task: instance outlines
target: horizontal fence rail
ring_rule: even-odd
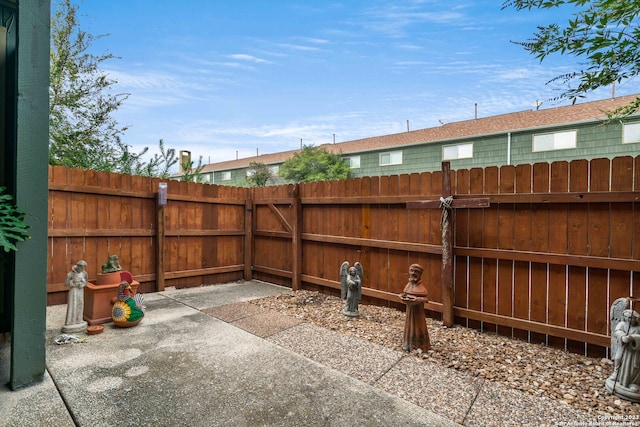
[[[413,263],[421,263],[430,301],[425,306],[432,317],[444,317],[450,308],[457,324],[591,355],[605,355],[610,341],[609,307],[616,298],[640,294],[640,157],[623,157],[612,159],[584,160],[390,176],[247,189],[168,181],[168,205],[160,209],[155,198],[160,180],[54,167],[50,169],[49,206],[49,303],[64,302],[64,279],[71,266],[80,258],[88,262],[90,280],[110,254],[118,254],[125,269],[132,271],[144,291],[160,290],[167,286],[183,287],[254,278],[300,289],[305,288],[339,294],[339,267],[344,260],[364,265],[363,296],[371,302],[402,308],[398,295],[408,280],[408,266]],[[452,228],[451,296],[443,285],[443,248],[440,199],[447,184],[458,207],[472,200],[483,200],[480,207],[451,209]]]

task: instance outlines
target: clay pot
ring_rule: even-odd
[[[87,334],[90,335],[94,335],[102,333],[104,329],[104,326],[102,325],[92,325],[87,327]]]

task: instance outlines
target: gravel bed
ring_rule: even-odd
[[[575,408],[597,415],[640,414],[640,404],[632,403],[608,393],[604,387],[605,381],[613,369],[612,362],[608,359],[591,358],[542,345],[532,344],[519,340],[478,331],[457,325],[452,328],[444,327],[440,321],[427,318],[428,327],[432,346],[428,352],[414,351],[411,356],[427,359],[440,365],[444,368],[456,369],[536,396],[542,396],[563,401]],[[400,351],[405,317],[404,313],[392,308],[364,305],[360,305],[360,318],[352,319],[341,314],[344,303],[338,297],[302,290],[252,301],[252,303],[343,334],[360,338]]]

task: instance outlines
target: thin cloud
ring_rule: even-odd
[[[272,62],[270,61],[246,54],[232,54],[227,56],[227,57],[232,59],[250,62],[261,64],[268,64]]]
[[[195,101],[201,101],[211,99],[219,88],[227,87],[233,84],[229,79],[219,77],[211,74],[187,77],[180,72],[172,73],[164,71],[153,72],[145,71],[138,71],[106,70],[107,75],[117,82],[113,87],[114,91],[130,93],[129,98],[121,105],[122,110],[144,108],[149,108],[182,104]]]
[[[357,22],[353,22],[354,25],[361,25],[369,31],[383,33],[392,37],[403,37],[407,36],[408,28],[415,25],[436,24],[453,24],[457,25],[466,20],[466,15],[460,12],[449,9],[437,11],[423,11],[419,10],[420,3],[414,3],[414,5],[404,6],[400,6],[392,4],[385,5],[367,10],[363,12],[364,21],[361,23]]]
[[[400,49],[411,50],[423,50],[424,48],[424,46],[412,44],[400,44],[396,46]]]
[[[216,62],[215,65],[219,65],[219,66],[232,68],[241,69],[252,71],[254,71],[256,68],[250,65],[244,64],[246,63],[234,62]]]
[[[330,41],[326,39],[315,38],[307,37],[297,37],[296,39],[307,43],[319,45],[325,45],[330,43]]]
[[[276,46],[290,50],[297,51],[320,51],[321,49],[317,47],[304,45],[288,43],[277,43]]]

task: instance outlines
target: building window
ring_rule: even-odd
[[[640,143],[640,123],[633,123],[631,124],[623,124],[623,143]]]
[[[533,152],[567,149],[576,148],[577,140],[577,131],[570,131],[533,135]]]
[[[349,167],[353,169],[360,168],[360,156],[352,156],[348,157],[345,157],[344,160],[348,165]]]
[[[269,166],[269,170],[270,170],[272,174],[277,175],[277,174],[279,170],[279,165],[271,165],[273,166]]]
[[[451,160],[473,158],[473,143],[466,143],[462,144],[447,145],[443,146],[442,157],[443,160]]]
[[[223,171],[225,172],[221,172],[221,177],[222,181],[226,181],[231,180],[231,171]]]
[[[402,151],[395,151],[391,152],[380,153],[379,160],[379,165],[382,166],[395,165],[402,164]]]
[[[246,177],[250,177],[254,175],[255,173],[255,169],[249,169],[247,170],[246,171]]]
[[[212,174],[207,173],[205,174],[201,174],[199,177],[199,182],[202,183],[206,183],[211,184],[212,182]]]

